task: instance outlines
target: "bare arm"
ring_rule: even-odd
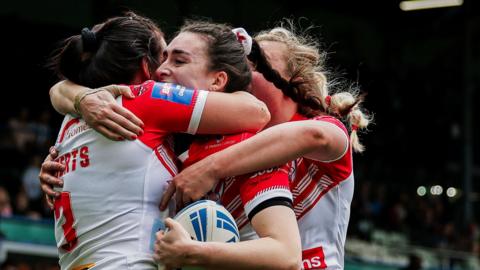
[[[255,132],[264,127],[270,121],[270,114],[265,104],[247,92],[240,91],[232,93],[209,92],[197,133],[204,134],[220,134],[235,133],[247,131]]]
[[[312,120],[299,121],[284,123],[267,129],[246,140],[232,146],[226,149],[211,155],[185,169],[173,178],[173,184],[169,186],[162,199],[161,208],[164,209],[176,190],[186,203],[191,200],[198,200],[211,190],[218,180],[227,177],[258,171],[280,165],[302,156],[322,161],[329,161],[341,157],[345,152],[348,146],[348,139],[345,133],[338,127],[330,123]]]
[[[92,89],[78,85],[67,80],[64,80],[54,85],[50,90],[50,98],[53,106],[60,114],[66,114],[81,115],[90,126],[99,132],[112,140],[133,139],[142,132],[143,122],[136,116],[128,110],[117,104],[114,97],[122,95],[128,98],[134,98],[133,94],[128,86],[111,85],[96,89]],[[74,107],[75,98],[82,97],[77,109]],[[88,92],[93,90],[92,94],[84,95]]]
[[[321,161],[330,161],[339,158],[344,154],[348,144],[348,139],[345,133],[338,127],[330,123],[312,120],[299,121],[284,123],[270,128],[263,131],[249,139],[208,157],[205,160],[209,165],[216,178],[223,178],[229,176],[239,175],[261,170],[286,163],[299,157],[305,157]]]
[[[300,269],[301,257],[301,248],[297,222],[293,210],[284,206],[273,206],[265,209],[254,216],[252,220],[252,225],[259,236],[259,239],[234,243],[199,242],[191,240],[180,224],[172,220],[166,221],[172,230],[165,234],[157,233],[156,253],[155,258],[170,267],[179,267],[187,265],[204,267],[208,269],[251,269],[264,269],[287,270]]]
[[[112,85],[103,88],[108,91],[97,92],[84,97],[79,104],[79,112],[75,111],[74,104],[75,98],[92,89],[81,86],[68,81],[62,81],[53,86],[50,91],[51,102],[57,111],[63,114],[81,114],[85,120],[90,126],[110,139],[118,140],[123,138],[132,139],[136,138],[135,135],[139,135],[143,124],[141,120],[132,113],[123,107],[117,104],[112,96],[107,93],[108,92],[114,96],[123,95],[132,98],[133,96],[129,87]],[[218,134],[235,133],[245,131],[256,131],[264,127],[270,119],[270,114],[265,104],[257,99],[252,95],[246,92],[240,92],[230,93],[210,92],[208,95],[197,132],[201,134]]]
[[[59,82],[52,87],[49,92],[51,102],[55,110],[61,114],[65,115],[70,113],[75,115],[77,113],[74,107],[74,100],[75,96],[89,90],[89,88],[78,85],[66,80]]]

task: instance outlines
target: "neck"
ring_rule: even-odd
[[[282,98],[277,100],[276,102],[272,102],[268,107],[271,115],[271,121],[267,124],[265,128],[271,127],[272,126],[290,121],[293,116],[297,111],[298,105],[288,97],[282,96]]]
[[[133,80],[129,83],[132,84],[140,84],[144,82],[150,78],[145,77],[142,72],[138,71],[140,72],[137,72],[133,78]]]

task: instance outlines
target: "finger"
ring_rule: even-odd
[[[166,218],[165,221],[165,226],[171,230],[174,230],[179,227],[177,226],[182,226],[178,222],[171,218]]]
[[[175,192],[176,188],[175,184],[172,181],[168,186],[162,197],[161,203],[160,206],[160,210],[163,211],[167,208],[169,203]]]
[[[116,104],[115,104],[113,105],[112,106],[112,110],[124,117],[128,120],[136,127],[141,130],[141,126],[142,128],[144,125],[143,121],[134,114],[129,110],[123,107]]]
[[[155,241],[154,248],[154,252],[156,253],[160,251],[160,242],[159,241]]]
[[[40,182],[49,186],[59,187],[63,187],[63,183],[64,184],[62,179],[54,176],[47,173],[44,173],[40,175]]]
[[[135,96],[133,92],[130,87],[126,86],[118,86],[119,91],[121,95],[126,97],[130,99],[136,98],[135,97]]]
[[[202,192],[197,192],[199,191],[192,193],[194,194],[189,194],[189,195],[187,198],[184,194],[184,198],[186,198],[190,200],[190,201],[194,201],[201,200],[199,199],[205,198],[206,194],[202,194]]]
[[[189,204],[193,201],[194,201],[192,197],[188,194],[187,193],[183,193],[182,200],[182,206],[185,206]]]
[[[140,135],[144,133],[143,132],[142,128],[143,122],[132,113],[128,110],[117,105],[111,105],[112,111],[113,112],[109,113],[108,118],[118,124],[122,127],[132,132],[136,135]]]
[[[44,184],[42,184],[41,187],[42,190],[46,195],[51,197],[54,198],[58,197],[60,194],[51,188],[51,186]]]
[[[117,138],[119,136],[128,140],[135,140],[137,137],[137,135],[117,123],[118,119],[114,116],[109,116],[109,118],[102,121],[102,125],[103,125],[109,130],[115,134],[117,134]],[[112,120],[112,118],[114,119],[116,120]]]
[[[53,200],[51,197],[46,194],[45,195],[45,200],[47,204],[51,211],[52,210],[54,209],[54,205]]]
[[[176,194],[175,202],[176,204],[176,211],[178,211],[182,209],[183,207],[183,192],[180,190],[176,190],[175,194]]]
[[[109,139],[117,141],[121,141],[125,139],[124,137],[118,134],[113,132],[104,126],[103,125],[99,125],[95,127],[95,130],[99,132],[103,135]]]
[[[131,91],[130,87],[126,86],[116,85],[108,85],[110,86],[105,86],[104,89],[111,93],[114,97],[119,97],[117,96],[122,95],[128,98],[134,98],[133,92]]]
[[[49,155],[50,155],[52,160],[55,159],[58,155],[58,150],[53,146],[52,145],[49,149]]]
[[[156,235],[156,241],[161,241],[161,240],[164,236],[165,234],[163,230],[161,230],[157,232]]]
[[[44,171],[46,171],[54,173],[62,171],[66,170],[65,169],[65,165],[59,162],[53,161],[44,161],[46,162],[42,163],[42,168],[40,168]]]

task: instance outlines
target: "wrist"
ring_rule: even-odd
[[[209,252],[210,248],[208,248],[208,244],[204,242],[195,241],[191,241],[191,244],[188,246],[187,250],[186,259],[186,263],[183,265],[194,266],[208,266],[209,264]]]
[[[224,174],[225,164],[222,164],[221,160],[216,159],[215,156],[217,155],[212,155],[208,157],[207,156],[208,162],[208,166],[207,168],[208,172],[212,177],[213,178],[217,180],[223,178],[227,176],[225,175]]]
[[[74,111],[78,116],[82,116],[80,106],[83,99],[85,99],[85,97],[89,95],[94,94],[101,91],[108,91],[103,88],[95,88],[97,89],[93,89],[83,90],[79,92],[79,93],[75,95],[74,100]]]
[[[77,116],[81,116],[80,107],[80,103],[85,97],[88,90],[81,90],[75,95],[73,104],[74,112]]]

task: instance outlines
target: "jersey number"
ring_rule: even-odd
[[[55,217],[58,220],[60,217],[60,208],[62,208],[62,212],[65,219],[65,221],[62,226],[65,238],[66,243],[61,246],[67,253],[73,250],[78,243],[76,231],[73,227],[74,221],[74,217],[73,212],[71,206],[71,200],[69,192],[62,192],[59,198],[55,199],[54,207]]]

